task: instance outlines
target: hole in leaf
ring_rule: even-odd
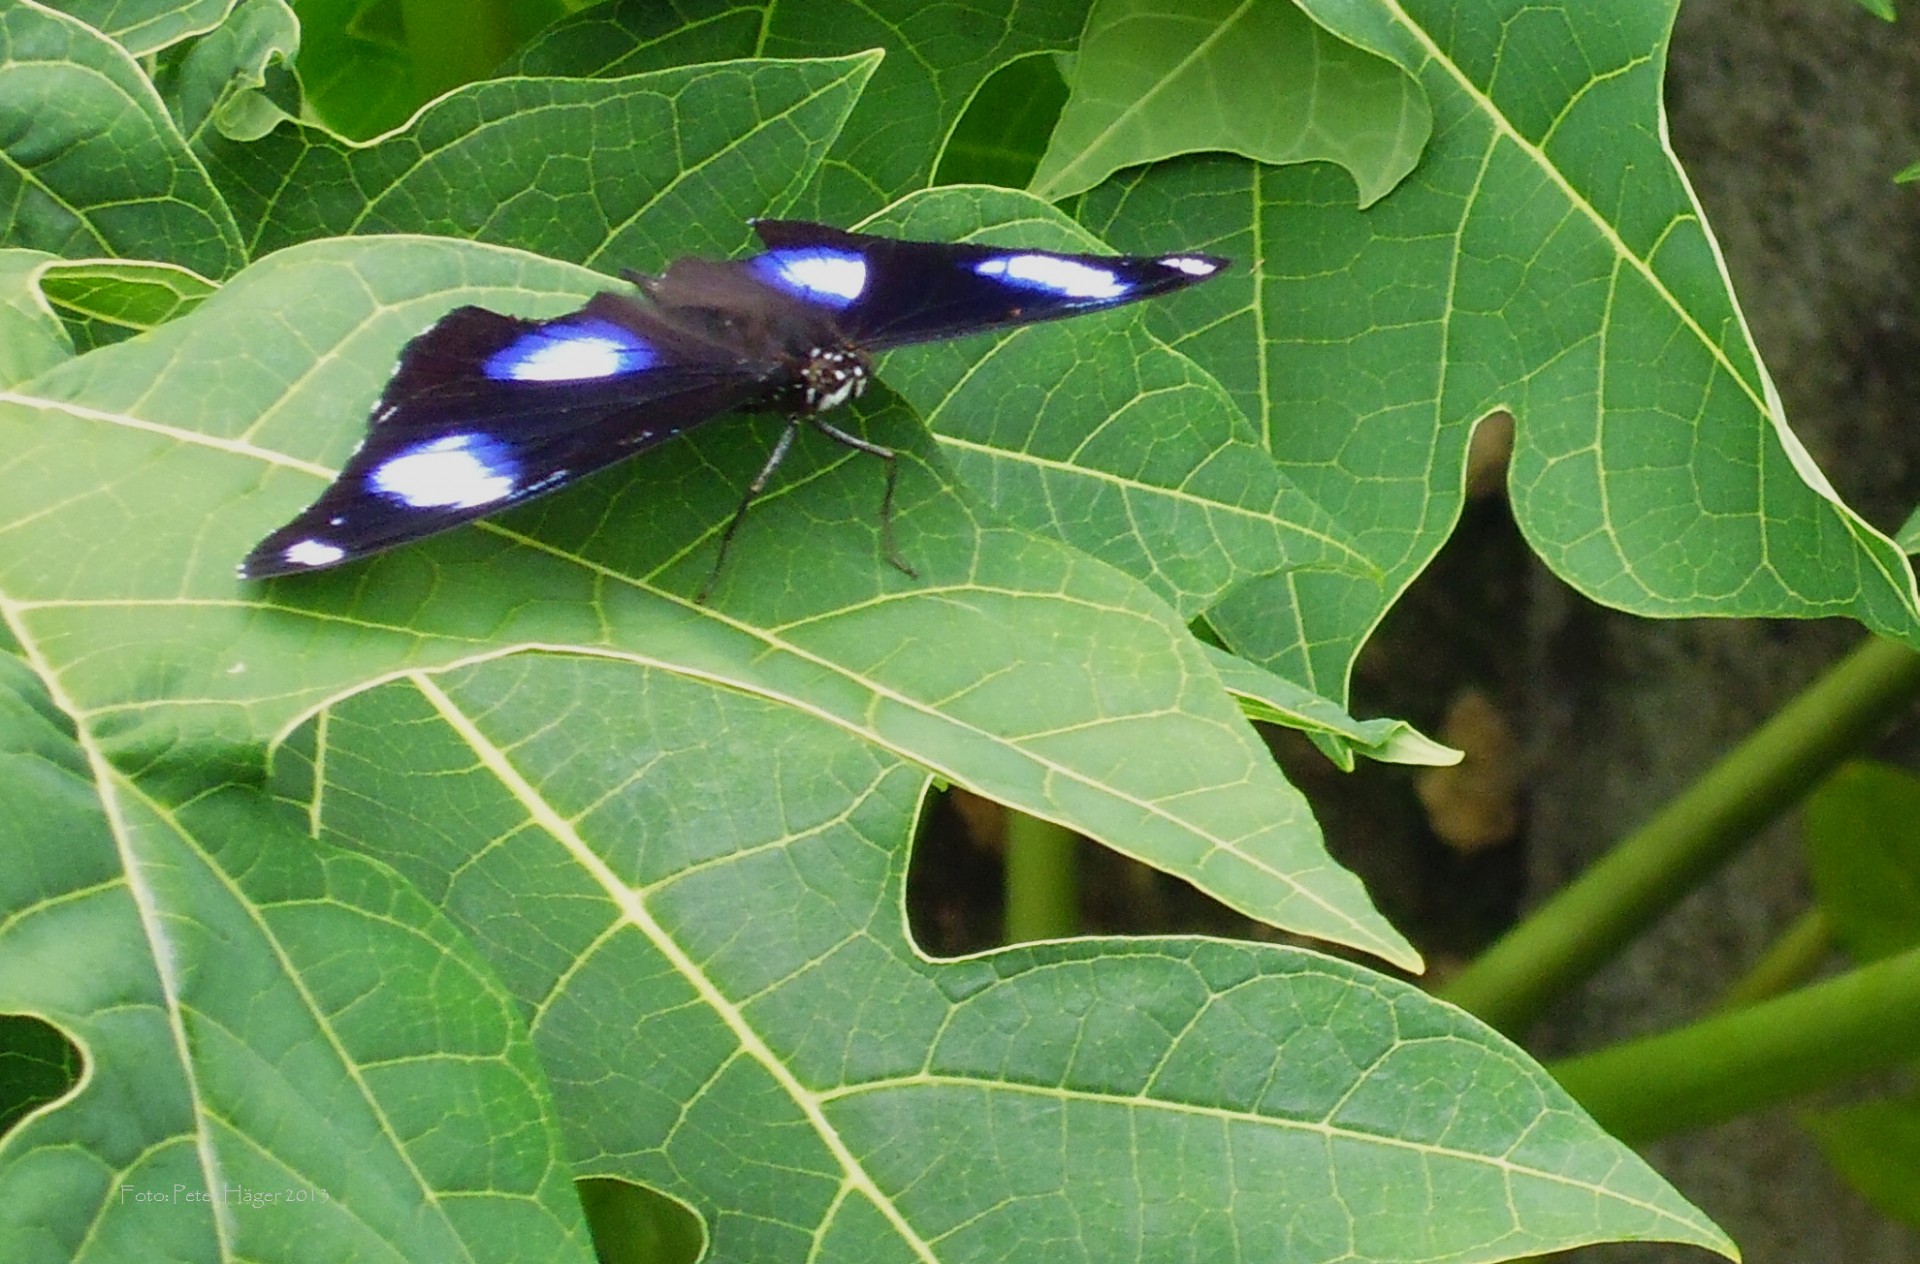
[[[692,1264],[703,1252],[705,1234],[698,1216],[685,1205],[651,1189],[615,1178],[597,1177],[575,1182],[600,1264]]]
[[[0,1135],[4,1135],[32,1111],[67,1094],[79,1080],[84,1060],[80,1050],[54,1026],[32,1016],[0,1014]]]
[[[978,89],[949,138],[936,171],[934,184],[978,183],[1018,189],[1030,183],[1067,99],[1068,89],[1054,54],[1038,54],[1015,60],[994,73]]]

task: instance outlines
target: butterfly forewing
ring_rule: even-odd
[[[770,249],[747,264],[804,300],[829,308],[849,339],[868,351],[1062,318],[1122,305],[1196,284],[1226,268],[1227,260],[1208,255],[1122,256],[1061,253],[981,245],[911,241],[850,232],[804,221],[758,220],[754,229]]]

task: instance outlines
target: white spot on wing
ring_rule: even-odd
[[[333,564],[345,557],[345,549],[316,539],[309,538],[297,542],[285,548],[282,555],[285,561],[295,565],[311,567],[321,567]]]
[[[1124,282],[1110,269],[1048,254],[1026,253],[992,257],[976,263],[973,268],[977,274],[1022,288],[1079,300],[1123,299],[1134,287]]]
[[[1157,261],[1188,275],[1199,277],[1210,276],[1218,270],[1218,265],[1210,260],[1187,256],[1166,256]]]
[[[847,306],[864,293],[868,280],[868,266],[864,257],[855,252],[824,247],[800,247],[768,251],[751,259],[751,266],[768,281],[802,298],[839,308]]]
[[[495,380],[550,382],[597,380],[640,371],[656,364],[657,357],[652,346],[628,329],[605,319],[588,318],[557,322],[530,330],[487,358],[482,371]]]
[[[368,481],[373,490],[413,508],[472,508],[503,500],[514,493],[518,469],[503,445],[477,434],[457,433],[403,450],[373,469]]]

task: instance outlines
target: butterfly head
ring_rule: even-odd
[[[841,406],[864,392],[871,374],[869,361],[858,349],[847,347],[812,347],[799,365],[789,402],[795,412],[822,413]]]

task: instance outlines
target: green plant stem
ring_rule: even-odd
[[[1824,674],[1639,829],[1490,948],[1438,994],[1512,1035],[1521,1032],[1553,998],[1585,978],[1740,847],[1756,830],[1792,804],[1867,741],[1920,691],[1920,653],[1890,641],[1874,639],[1862,645]]]
[[[1005,940],[1012,943],[1063,937],[1079,932],[1078,896],[1077,835],[1062,826],[1012,811],[1008,815],[1005,879],[1006,903]]]
[[[1912,949],[1777,998],[1700,1021],[1684,1028],[1552,1064],[1548,1069],[1603,1127],[1625,1142],[1635,1143],[1717,1122],[1815,1089],[1852,1080],[1865,1073],[1908,1062],[1920,1054],[1920,949]]]
[[[1802,915],[1721,998],[1721,1009],[1732,1010],[1756,1003],[1784,993],[1812,978],[1834,946],[1831,925],[1823,910],[1815,908]]]

